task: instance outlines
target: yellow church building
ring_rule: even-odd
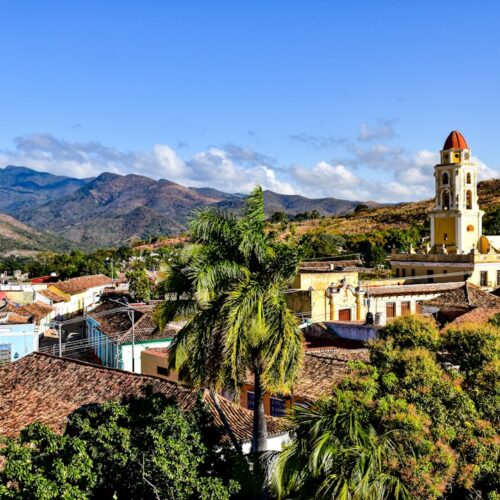
[[[430,242],[424,247],[409,254],[391,254],[390,263],[397,277],[405,278],[405,282],[412,283],[425,281],[429,283],[436,282],[462,281],[466,280],[485,289],[493,289],[500,286],[500,236],[483,236],[482,231],[482,222],[483,212],[478,205],[477,186],[477,166],[473,161],[471,151],[463,135],[457,131],[451,131],[440,153],[440,163],[434,167],[435,185],[435,194],[434,207],[430,213],[431,231]]]

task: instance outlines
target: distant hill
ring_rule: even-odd
[[[8,215],[0,213],[0,255],[27,255],[42,251],[68,251],[76,247],[75,245],[60,237],[49,233],[38,231],[20,222]]]
[[[41,231],[61,236],[84,249],[121,244],[134,239],[160,235],[169,236],[178,234],[185,230],[189,218],[196,209],[215,204],[220,207],[238,212],[243,208],[245,195],[226,193],[209,187],[189,188],[164,179],[156,180],[143,176],[131,174],[124,176],[106,172],[93,179],[78,179],[56,176],[27,168],[10,166],[0,170],[0,182],[5,195],[0,210],[14,217],[26,225]],[[317,210],[324,215],[343,214],[353,210],[359,202],[327,198],[315,200],[299,196],[282,195],[271,191],[265,191],[266,214],[270,215],[274,212],[281,211],[291,215],[307,211]]]
[[[351,212],[358,204],[362,203],[371,207],[380,205],[373,202],[367,202],[353,201],[331,198],[312,199],[297,195],[285,195],[266,190],[264,193],[266,215],[270,216],[275,212],[284,212],[290,215],[297,215],[298,213],[309,212],[315,210],[319,211],[321,215],[336,215],[345,214]],[[222,208],[237,211],[241,210],[244,204],[244,198],[233,196],[217,203]]]
[[[88,183],[90,179],[79,179],[68,177],[58,176],[43,172],[39,172],[25,167],[9,165],[0,170],[0,212],[8,213],[12,213],[28,205],[37,205],[45,203],[49,201],[72,193],[84,185]]]
[[[164,179],[158,181],[142,176],[130,174],[125,176],[109,173],[103,173],[72,193],[41,205],[15,210],[14,215],[21,221],[33,227],[63,235],[67,238],[79,244],[91,247],[123,243],[131,238],[140,238],[153,234],[176,234],[185,229],[185,223],[195,209],[217,202],[220,198],[214,198],[200,194],[180,185]]]

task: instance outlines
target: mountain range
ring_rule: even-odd
[[[121,175],[105,172],[94,178],[82,179],[54,175],[22,167],[10,165],[0,170],[0,212],[9,216],[9,237],[3,237],[0,252],[14,251],[20,247],[17,242],[26,240],[27,231],[33,230],[40,250],[54,249],[55,241],[58,247],[78,247],[89,250],[98,247],[119,245],[134,239],[155,235],[175,235],[185,230],[189,218],[195,210],[210,205],[238,212],[243,207],[245,195],[238,193],[225,193],[209,187],[196,188],[183,186],[165,179],[156,180],[135,174]],[[342,215],[350,212],[360,203],[376,206],[373,202],[350,201],[332,198],[311,199],[295,195],[284,195],[269,191],[264,191],[266,212],[270,216],[273,212],[282,211],[290,215],[317,209],[322,215]],[[22,234],[16,240],[16,226]]]

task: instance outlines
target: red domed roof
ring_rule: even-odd
[[[450,133],[445,142],[443,148],[444,150],[453,149],[469,149],[467,142],[463,136],[459,131],[455,130]]]

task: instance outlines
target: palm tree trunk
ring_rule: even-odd
[[[264,408],[264,390],[261,377],[261,370],[257,368],[254,371],[254,400],[253,429],[252,448],[252,452],[259,453],[267,451],[267,437],[268,439],[267,425]]]

